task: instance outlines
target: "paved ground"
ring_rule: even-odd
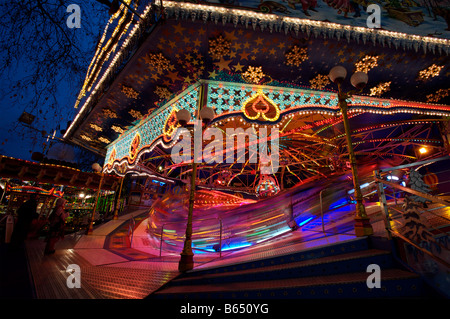
[[[1,269],[2,279],[1,292],[6,298],[69,299],[139,299],[146,296],[179,274],[178,269],[179,255],[166,253],[159,257],[159,250],[138,244],[145,235],[141,233],[146,225],[137,228],[131,249],[122,244],[131,238],[119,238],[129,235],[127,231],[129,219],[144,212],[135,212],[97,227],[91,236],[77,234],[67,235],[65,239],[56,244],[56,254],[48,256],[43,255],[45,243],[42,239],[27,240],[25,247],[11,255],[7,255],[6,246],[2,245],[2,264]],[[314,230],[289,232],[270,241],[244,250],[223,252],[220,258],[218,254],[196,254],[194,260],[196,270],[227,264],[233,264],[312,248],[331,243],[356,238],[351,232],[343,234],[324,233]],[[65,269],[72,264],[79,265],[81,272],[81,288],[67,288],[67,281],[70,274]],[[376,232],[384,228],[378,213],[374,211],[372,215]]]

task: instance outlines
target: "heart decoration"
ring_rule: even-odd
[[[243,103],[242,110],[245,116],[251,120],[268,121],[277,121],[280,115],[280,111],[277,105],[263,93],[261,89],[259,89],[256,94],[251,97]]]
[[[141,138],[139,134],[140,133],[136,133],[135,137],[134,137],[132,142],[130,146],[129,153],[130,160],[133,162],[135,161],[139,149]]]
[[[115,146],[110,154],[108,162],[108,165],[111,166],[114,161],[116,157],[116,151]]]
[[[179,125],[176,117],[176,113],[178,109],[174,107],[170,114],[167,118],[164,125],[163,131],[164,135],[163,137],[165,141],[170,141],[173,134],[175,132]]]

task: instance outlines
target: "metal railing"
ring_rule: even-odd
[[[450,179],[447,168],[450,161],[450,156],[443,157],[374,171],[380,206],[388,239],[391,240],[396,239],[397,245],[394,251],[399,259],[414,270],[419,273],[440,291],[449,293],[450,284],[446,281],[450,280],[450,203],[447,193],[450,185],[446,185]],[[442,284],[442,278],[447,278]]]
[[[329,199],[329,193],[324,196],[324,192],[330,191],[327,189],[322,189],[319,194],[319,207],[321,223],[321,232],[325,234],[326,233],[339,233],[340,231],[336,229],[325,228],[326,221],[324,219],[324,214],[327,213],[329,220],[330,216],[330,212],[335,209],[340,208],[344,206],[350,205],[354,205],[350,199],[350,197],[345,190],[341,192],[340,196],[336,197],[332,200]],[[347,202],[342,204],[337,207],[331,207],[331,204],[337,200],[337,199],[342,200],[347,200]],[[335,217],[337,221],[342,217],[337,215]]]
[[[222,257],[222,242],[223,228],[223,224],[222,219],[218,218],[210,218],[208,219],[204,219],[200,221],[204,222],[202,221],[213,220],[218,220],[219,222],[219,257]],[[163,241],[164,233],[164,229],[165,225],[170,224],[178,224],[181,222],[166,222],[161,226],[160,237],[160,242],[159,257],[163,256],[162,255]],[[195,234],[196,233],[193,233],[193,237]]]
[[[324,192],[323,188],[320,192],[319,196],[320,204],[321,221],[322,227],[322,232],[325,233],[324,217],[323,210],[323,190]]]

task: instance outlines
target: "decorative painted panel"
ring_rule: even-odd
[[[218,81],[200,81],[175,98],[140,121],[135,127],[124,133],[115,141],[109,145],[106,157],[109,170],[115,162],[119,162],[125,160],[131,165],[138,161],[139,155],[143,150],[151,150],[158,144],[165,148],[170,148],[177,139],[176,134],[178,126],[175,116],[176,110],[187,109],[191,114],[191,121],[196,118],[196,109],[199,104],[200,93],[203,86],[206,94],[206,104],[214,109],[216,114],[213,122],[232,116],[241,116],[246,122],[261,122],[267,124],[277,124],[284,116],[299,113],[315,113],[340,114],[337,93],[276,86],[263,86],[241,83],[234,83]],[[390,99],[384,99],[367,96],[354,96],[347,100],[349,107],[349,113],[358,112],[368,112],[380,114],[407,113],[412,113],[428,115],[449,116],[450,110],[447,106],[434,104],[412,102]],[[139,133],[139,144],[135,139]]]
[[[129,163],[133,163],[141,150],[146,147],[151,145],[155,140],[164,135],[165,127],[171,114],[172,114],[174,109],[188,109],[191,113],[191,117],[194,117],[196,108],[198,103],[199,91],[199,85],[197,84],[188,89],[182,94],[180,95],[138,122],[136,126],[125,132],[116,140],[107,147],[106,157],[110,164],[115,160],[111,158],[111,150],[115,149],[116,154],[115,159],[122,159],[127,158]],[[130,148],[137,133],[140,135],[139,145],[133,150],[134,156],[130,153]],[[169,131],[165,131],[170,133],[169,137],[174,134],[175,130],[173,128]]]

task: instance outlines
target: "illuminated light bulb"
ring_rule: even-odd
[[[427,148],[426,147],[422,147],[419,149],[419,153],[422,154],[424,154],[428,152]]]

